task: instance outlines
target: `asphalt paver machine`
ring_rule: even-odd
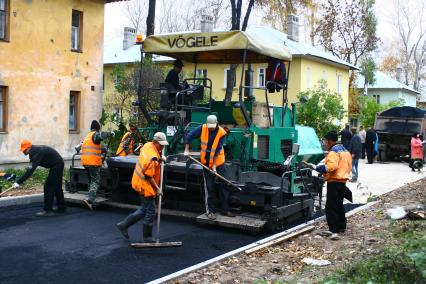
[[[271,104],[267,88],[259,88],[265,93],[263,98],[245,95],[253,87],[245,86],[248,64],[276,61],[284,63],[286,75],[290,70],[291,54],[284,44],[270,39],[255,38],[244,31],[191,33],[150,36],[145,39],[141,50],[145,53],[161,55],[194,63],[194,75],[198,64],[237,64],[241,69],[241,74],[236,76],[239,82],[238,100],[227,102],[213,95],[213,84],[223,84],[223,82],[213,82],[208,78],[188,78],[183,81],[183,89],[178,91],[165,84],[153,89],[139,91],[137,104],[141,114],[145,116],[148,126],[138,130],[151,138],[155,132],[162,131],[167,134],[170,145],[167,149],[167,163],[165,169],[163,207],[174,213],[191,212],[198,222],[258,232],[264,229],[271,231],[279,231],[291,222],[312,216],[314,209],[314,201],[321,193],[323,182],[321,178],[313,175],[311,170],[303,166],[302,161],[317,163],[324,157],[320,142],[314,130],[309,127],[297,125],[296,107],[298,103],[289,104],[287,97],[288,74],[284,82],[266,82],[267,86],[282,90],[272,95],[281,97],[279,106]],[[192,160],[183,156],[184,138],[187,133],[205,122],[206,117],[214,113],[218,118],[219,124],[228,131],[225,141],[225,150],[228,178],[235,186],[228,185],[231,207],[236,214],[236,218],[219,215],[216,220],[209,220],[204,213],[205,209],[202,167]],[[130,187],[131,178],[138,156],[107,157],[107,167],[102,170],[102,188],[107,194],[107,202],[114,205],[121,204],[138,204],[139,200],[137,194]],[[87,190],[87,178],[83,169],[77,166],[71,166],[69,190],[74,192]],[[146,101],[153,96],[160,96],[160,108],[149,113],[146,108]],[[190,145],[193,151],[200,148],[199,141]],[[67,194],[67,199],[76,199],[75,194]]]

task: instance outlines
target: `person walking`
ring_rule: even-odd
[[[423,145],[419,133],[414,133],[411,139],[411,157],[409,166],[413,172],[417,169],[420,171],[421,168],[423,163]],[[420,163],[417,166],[416,163]]]
[[[227,133],[223,128],[218,125],[218,121],[216,115],[209,115],[205,124],[202,125],[190,132],[186,137],[184,155],[189,157],[189,144],[193,139],[200,138],[201,142],[200,162],[213,171],[226,178],[227,174],[225,165],[224,140]],[[206,214],[208,218],[212,220],[216,219],[214,203],[215,189],[215,176],[205,169],[203,169],[204,184],[205,190],[205,196]],[[229,210],[229,192],[223,181],[219,181],[219,196],[221,203],[221,214],[230,217],[236,216]]]
[[[357,182],[358,178],[358,172],[359,174],[358,167],[358,163],[362,153],[362,141],[360,135],[356,133],[356,129],[354,127],[352,130],[352,137],[350,145],[350,152],[352,156],[352,177],[350,181],[351,182]]]
[[[360,159],[365,159],[366,145],[365,147],[366,135],[366,131],[365,131],[363,126],[360,126],[359,135],[361,140],[362,146],[361,151],[361,155]]]
[[[63,159],[57,151],[49,146],[41,145],[33,145],[31,141],[25,139],[21,141],[20,150],[24,155],[29,155],[29,157],[31,164],[23,175],[13,184],[13,188],[19,188],[27,179],[31,177],[35,170],[39,166],[49,169],[49,173],[44,184],[44,206],[43,211],[36,213],[36,216],[45,217],[53,216],[54,212],[53,206],[54,200],[56,197],[57,208],[55,211],[61,213],[66,211],[66,206],[62,186],[64,163]]]
[[[326,134],[324,138],[325,145],[329,150],[324,163],[324,164],[310,166],[320,173],[324,175],[324,179],[327,183],[327,196],[325,212],[326,210],[326,218],[331,235],[330,237],[332,240],[336,240],[340,238],[338,234],[345,233],[347,221],[345,215],[345,210],[343,204],[343,200],[346,196],[346,192],[350,192],[346,185],[352,166],[352,159],[350,154],[346,148],[341,144],[337,144],[338,136],[337,132],[331,131]]]
[[[366,133],[366,140],[365,144],[368,163],[369,164],[373,164],[374,158],[374,147],[376,140],[376,134],[373,128],[371,127],[369,127]]]
[[[155,197],[162,194],[160,187],[161,180],[160,163],[166,159],[162,156],[163,149],[168,144],[165,133],[157,132],[154,136],[152,142],[145,143],[141,149],[137,164],[133,173],[131,184],[133,189],[140,195],[141,207],[128,216],[122,221],[116,224],[117,228],[126,239],[129,239],[128,228],[136,223],[143,218],[143,242],[153,242],[152,233],[153,223],[155,215]]]
[[[84,167],[87,173],[89,182],[88,186],[88,190],[87,199],[83,200],[84,205],[89,209],[93,211],[93,206],[95,203],[96,195],[100,187],[101,181],[101,169],[103,161],[102,156],[102,152],[107,150],[102,148],[101,142],[105,139],[114,136],[114,132],[100,132],[100,126],[99,121],[93,120],[90,127],[90,131],[84,140],[81,147],[82,152],[81,159],[81,163]]]
[[[352,136],[350,129],[350,128],[349,124],[346,124],[345,127],[339,134],[341,138],[341,142],[344,147],[348,150],[350,150],[350,143]]]

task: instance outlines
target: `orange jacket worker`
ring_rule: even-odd
[[[159,186],[161,181],[160,178],[160,164],[164,158],[162,156],[162,152],[164,148],[168,144],[165,133],[157,132],[154,136],[152,142],[148,142],[142,147],[132,178],[132,188],[139,193],[141,201],[141,207],[131,214],[127,216],[125,220],[117,223],[117,227],[125,238],[129,239],[128,228],[143,218],[143,242],[153,242],[152,234],[152,230],[155,213],[155,197],[162,194]]]

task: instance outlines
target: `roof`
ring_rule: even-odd
[[[281,41],[289,48],[291,53],[293,57],[309,57],[315,60],[324,60],[334,64],[342,65],[350,69],[354,70],[358,70],[357,67],[319,48],[306,43],[295,41],[288,38],[286,34],[270,27],[264,26],[256,26],[254,27],[250,27],[247,29],[247,33],[263,41],[268,42],[271,38],[275,38],[276,40]]]
[[[268,58],[274,58],[285,61],[291,60],[291,54],[289,50],[279,38],[272,37],[267,41],[243,31],[232,30],[234,31],[204,32],[188,32],[176,34],[177,33],[158,35],[153,35],[146,38],[143,43],[144,52],[178,58],[187,62],[210,63],[233,63],[235,64],[242,63],[244,52],[247,63],[261,63],[268,62]]]
[[[246,32],[252,37],[256,38],[264,43],[269,44],[272,40],[281,43],[289,49],[293,57],[309,57],[314,60],[322,60],[332,64],[336,64],[354,70],[359,68],[339,58],[318,48],[305,43],[297,42],[290,39],[283,33],[270,27],[262,26],[258,26],[254,27],[249,27]],[[129,63],[140,60],[140,55],[139,46],[133,46],[126,50],[122,50],[122,37],[112,42],[106,42],[104,52],[104,64]],[[164,56],[154,58],[154,60],[172,60],[172,58],[168,58]],[[177,33],[171,33],[167,35],[177,35],[190,33],[192,32],[181,32]]]
[[[417,91],[410,87],[398,81],[379,71],[375,71],[375,78],[376,80],[374,84],[368,86],[368,89],[395,89],[404,90],[412,93],[416,95],[421,93]],[[356,86],[360,89],[364,88],[364,78],[365,77],[360,74],[358,74],[356,81]]]
[[[134,45],[125,50],[123,48],[122,38],[121,40],[117,40],[113,42],[110,42],[105,45],[104,52],[104,64],[118,64],[133,63],[140,60],[141,55],[140,50],[140,45]],[[158,62],[161,61],[172,61],[173,58],[157,55],[153,55],[153,60]]]

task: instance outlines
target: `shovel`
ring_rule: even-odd
[[[0,197],[4,194],[12,190],[14,188],[12,187],[9,188],[4,191],[0,193]]]
[[[196,163],[201,166],[212,174],[225,182],[229,185],[239,190],[240,191],[242,191],[242,189],[238,186],[234,184],[230,181],[222,176],[216,172],[212,170],[206,166],[196,159],[191,156],[188,156],[190,159]]]
[[[162,195],[159,195],[158,209],[157,222],[157,227],[156,242],[150,243],[131,243],[132,248],[155,248],[170,247],[174,247],[181,246],[182,242],[181,241],[173,242],[160,242],[160,221],[161,211],[162,199]],[[160,190],[162,193],[163,186],[164,164],[162,161],[161,166],[161,170],[160,177],[161,175],[160,184]]]

